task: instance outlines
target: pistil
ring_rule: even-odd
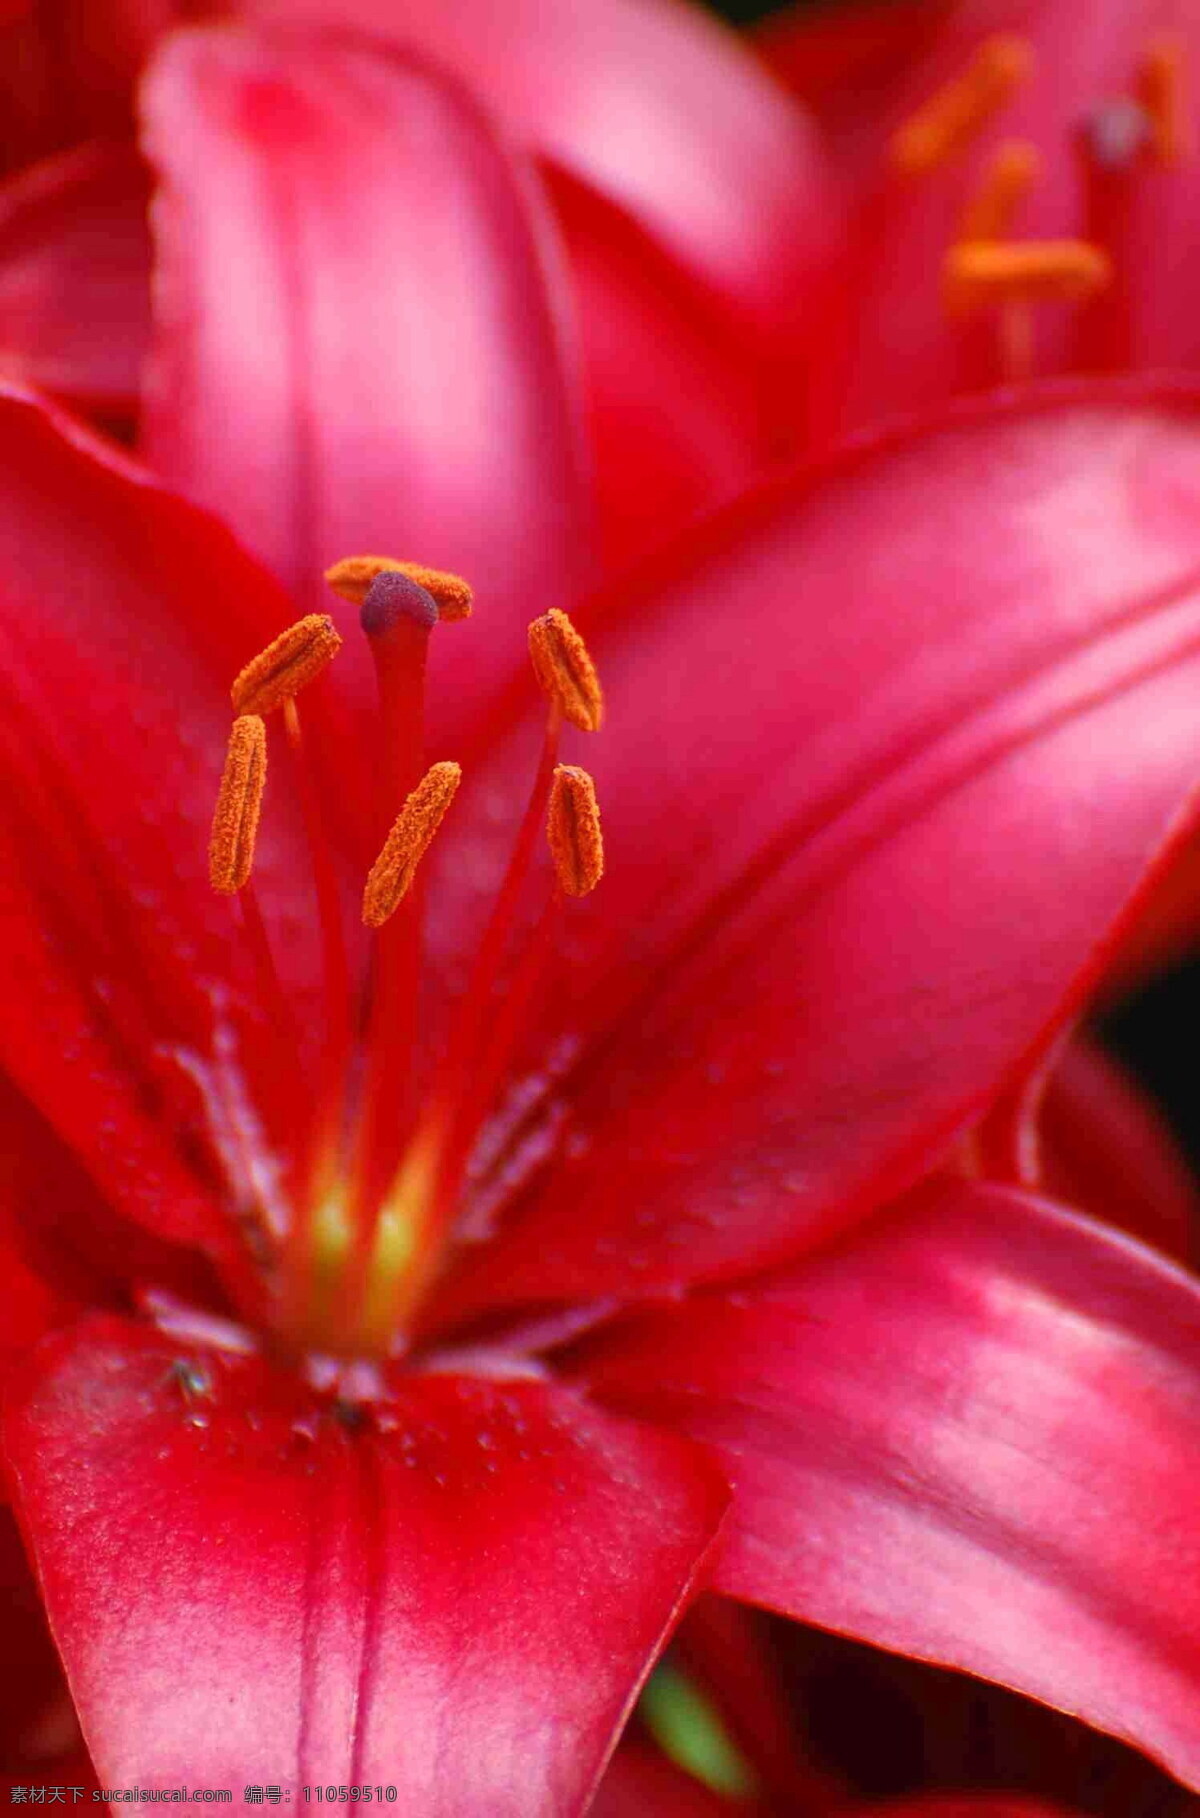
[[[550,978],[554,922],[565,901],[593,889],[604,867],[595,790],[588,772],[556,761],[562,723],[594,732],[603,720],[603,695],[586,645],[565,614],[552,609],[530,627],[530,657],[549,704],[543,751],[514,849],[475,963],[467,996],[430,1079],[418,1082],[416,1013],[421,943],[419,866],[460,785],[460,767],[447,759],[423,769],[423,698],[429,634],[440,617],[465,617],[471,592],[458,577],[376,556],[336,564],[328,579],[343,597],[358,598],[378,677],[381,724],[376,784],[381,846],[363,892],[363,921],[373,937],[364,1013],[356,1019],[341,922],[340,887],[324,830],[294,692],[321,670],[341,643],[332,621],[316,614],[288,629],[240,673],[233,691],[237,717],[214,821],[211,874],[218,889],[246,891],[265,782],[266,738],[262,715],[280,709],[302,802],[322,924],[328,1028],[306,1162],[293,1170],[293,1209],[279,1254],[253,1259],[274,1278],[272,1324],[289,1350],[346,1356],[382,1355],[404,1343],[420,1302],[440,1272],[467,1156],[534,1002]],[[533,935],[511,956],[539,828],[545,824],[554,879]],[[246,898],[246,926],[277,1033],[287,1027],[286,1005],[256,902]],[[280,1055],[281,1077],[295,1063]]]

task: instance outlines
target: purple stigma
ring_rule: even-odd
[[[430,630],[438,621],[438,608],[431,594],[401,571],[385,570],[380,572],[370,584],[360,609],[360,622],[363,630],[369,638],[384,637],[404,620]]]

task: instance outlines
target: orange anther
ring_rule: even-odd
[[[255,844],[266,777],[266,738],[264,721],[256,715],[242,715],[235,720],[230,733],[226,758],[213,821],[209,852],[209,871],[212,888],[222,894],[236,894],[248,881],[252,870]]]
[[[531,659],[539,683],[551,701],[573,725],[584,731],[593,732],[599,729],[603,716],[603,695],[597,674],[586,645],[565,612],[554,608],[530,624],[528,634]]]
[[[1031,72],[1034,54],[1027,38],[1001,33],[982,43],[968,67],[904,120],[891,139],[890,152],[893,166],[906,175],[919,176],[939,168],[966,147]]]
[[[239,673],[230,692],[235,714],[266,714],[290,699],[325,667],[341,646],[342,640],[328,615],[312,614],[295,623],[274,640]]]
[[[559,765],[554,772],[548,809],[547,832],[549,846],[558,881],[565,893],[573,897],[581,897],[589,893],[601,879],[604,867],[601,825],[594,781],[587,771],[575,766]]]
[[[473,595],[470,585],[459,576],[420,564],[400,561],[389,557],[367,555],[345,558],[326,570],[325,579],[333,590],[350,603],[361,606],[371,584],[380,572],[400,572],[430,593],[438,608],[439,621],[463,620],[471,615]]]
[[[1189,153],[1190,135],[1187,112],[1186,56],[1184,44],[1176,39],[1164,37],[1156,40],[1147,47],[1138,69],[1137,96],[1150,122],[1153,153],[1158,162],[1167,165],[1177,164]]]
[[[369,875],[364,890],[362,913],[363,924],[372,929],[383,927],[409,890],[421,859],[437,830],[461,782],[461,768],[456,762],[440,762],[432,766],[406,800]]]
[[[959,240],[971,242],[1001,239],[1010,231],[1018,209],[1039,179],[1043,162],[1035,146],[1026,141],[1009,140],[999,146],[987,166],[981,184],[965,208],[960,223]]]
[[[1010,242],[962,241],[952,247],[946,257],[943,274],[947,308],[956,313],[1012,302],[1077,301],[1093,295],[1111,279],[1111,262],[1103,249],[1083,240]]]

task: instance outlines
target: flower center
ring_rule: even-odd
[[[337,563],[326,577],[338,595],[356,604],[374,661],[380,706],[376,782],[380,850],[365,881],[361,914],[368,941],[366,963],[355,967],[344,927],[339,876],[297,696],[334,659],[342,641],[329,616],[311,615],[287,629],[239,673],[231,692],[235,715],[212,830],[209,873],[215,890],[238,899],[243,930],[285,1065],[294,1070],[297,1033],[252,884],[255,843],[267,788],[267,720],[281,720],[300,797],[321,932],[325,1029],[311,1116],[296,1136],[283,1217],[274,1204],[253,1225],[252,1261],[266,1289],[266,1324],[289,1352],[351,1358],[392,1355],[408,1346],[419,1308],[446,1265],[467,1167],[480,1128],[506,1074],[526,1020],[547,980],[553,925],[566,900],[591,892],[604,868],[596,790],[586,770],[557,762],[562,721],[592,733],[602,723],[602,694],[588,650],[566,614],[554,609],[533,622],[528,633],[533,669],[549,703],[544,741],[526,809],[461,1002],[431,1068],[416,1061],[423,930],[419,865],[453,803],[463,776],[459,764],[445,759],[425,768],[423,713],[427,643],[437,623],[470,615],[471,591],[458,577],[376,556]],[[553,866],[535,936],[513,951],[543,824]]]

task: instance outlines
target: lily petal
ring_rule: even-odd
[[[1185,815],[1200,764],[1195,694],[1200,674],[1200,420],[1181,396],[1129,392],[1048,394],[1036,406],[980,408],[857,450],[815,477],[764,491],[663,560],[596,613],[596,654],[609,691],[607,727],[588,749],[606,819],[607,877],[568,923],[560,985],[529,1064],[568,1141],[545,1186],[518,1211],[495,1254],[481,1253],[469,1298],[651,1292],[763,1262],[825,1235],[912,1183],[950,1137],[1054,1031],[1097,973],[1116,924]]]
[[[176,33],[163,47],[144,85],[145,147],[163,185],[154,211],[160,308],[146,414],[146,450],[155,469],[221,514],[308,606],[330,607],[321,571],[346,554],[387,552],[468,575],[480,598],[470,635],[438,639],[434,675],[448,662],[454,683],[433,693],[460,717],[513,667],[528,614],[572,595],[590,568],[578,425],[546,261],[546,222],[526,172],[509,158],[471,100],[449,81],[376,42],[309,33],[217,30]]]
[[[652,240],[623,212],[581,184],[558,174],[550,185],[570,264],[580,332],[584,382],[605,572],[613,573],[661,542],[692,516],[730,500],[779,457],[778,435],[762,392],[761,357],[752,337],[735,333],[699,306],[693,293]]]
[[[1200,1288],[1192,1277],[1104,1228],[1015,1190],[958,1185],[921,1197],[806,1265],[731,1294],[707,1294],[676,1310],[644,1316],[586,1367],[593,1387],[610,1403],[678,1426],[717,1449],[736,1483],[735,1521],[718,1576],[721,1589],[871,1642],[994,1678],[1137,1744],[1194,1787],[1200,1780],[1195,1713],[1200,1692],[1200,1525],[1193,1485],[1200,1434]]]
[[[218,524],[27,396],[0,395],[0,536],[4,554],[0,604],[0,765],[7,806],[3,824],[0,1063],[63,1141],[74,1149],[114,1210],[189,1243],[213,1225],[211,1202],[175,1144],[176,1109],[199,1104],[187,1057],[211,1058],[221,1038],[236,1044],[257,1018],[253,969],[229,907],[206,886],[205,847],[229,716],[228,679],[288,620],[287,598]],[[286,794],[261,845],[259,876],[274,918],[308,905],[307,875]],[[311,930],[297,917],[286,963],[300,1003],[317,970]]]
[[[639,1685],[705,1558],[727,1501],[723,1483],[690,1445],[592,1411],[568,1392],[540,1384],[405,1377],[377,1413],[318,1406],[294,1380],[253,1359],[205,1358],[203,1385],[178,1380],[173,1353],[156,1334],[103,1318],[46,1341],[13,1394],[5,1432],[19,1510],[90,1749],[105,1784],[229,1784],[238,1811],[245,1781],[394,1783],[400,1809],[439,1815],[582,1811]]]
[[[585,0],[549,8],[539,0],[445,0],[435,8],[413,0],[339,0],[335,19],[415,45],[464,78],[518,138],[624,209],[743,324],[774,328],[797,321],[813,272],[825,259],[830,236],[829,186],[816,136],[804,115],[731,32],[698,7],[639,0]],[[246,0],[245,11],[254,18],[330,20],[331,0]]]
[[[0,185],[0,374],[59,395],[101,415],[133,414],[149,332],[149,241],[145,218],[147,183],[145,170],[130,148],[97,142],[32,168]]]

